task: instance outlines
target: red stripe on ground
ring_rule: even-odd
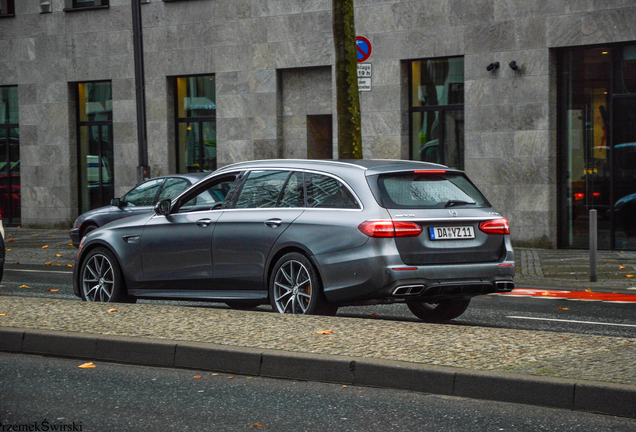
[[[578,291],[550,290],[536,289],[518,288],[509,293],[503,293],[500,295],[526,296],[535,297],[561,298],[568,299],[607,301],[636,302],[636,295],[632,294],[598,292]]]

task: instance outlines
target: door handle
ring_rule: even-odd
[[[274,219],[270,219],[264,222],[265,225],[271,228],[275,228],[279,227],[282,223],[282,220],[277,218],[272,218]]]
[[[209,226],[212,221],[210,220],[212,219],[204,218],[206,219],[201,219],[196,221],[196,225],[201,227],[205,227]]]

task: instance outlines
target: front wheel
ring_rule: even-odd
[[[411,302],[408,302],[407,305],[411,312],[420,319],[425,322],[431,323],[435,323],[448,321],[458,317],[464,313],[470,304],[470,299],[465,300],[461,299],[456,299],[452,300],[442,300],[437,303]]]
[[[293,252],[285,255],[277,261],[270,279],[269,288],[270,302],[275,312],[297,314],[330,314],[333,308],[324,297],[321,284],[318,275],[309,259],[300,253]]]
[[[127,296],[120,267],[114,254],[109,250],[102,247],[91,250],[83,262],[80,272],[81,293],[83,300],[91,302],[132,302],[131,298]]]

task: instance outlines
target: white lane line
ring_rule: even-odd
[[[72,272],[68,271],[52,271],[38,270],[18,269],[8,269],[4,269],[5,272],[9,271],[18,272],[28,272],[47,273],[67,274],[72,274]]]
[[[636,325],[630,324],[625,324],[605,323],[599,322],[579,321],[575,320],[553,319],[543,318],[531,317],[511,316],[507,316],[507,318],[518,319],[534,320],[549,321],[562,322],[582,324],[604,325],[611,326],[634,327],[636,327]]]

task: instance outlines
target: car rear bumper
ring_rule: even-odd
[[[500,259],[491,262],[460,264],[406,265],[401,261],[398,251],[388,239],[380,242],[370,242],[356,250],[316,257],[322,278],[325,295],[330,302],[345,304],[376,300],[380,302],[421,301],[435,301],[448,298],[468,298],[478,295],[500,292],[510,292],[514,287],[513,281],[515,270],[514,255],[509,239],[506,239]]]

